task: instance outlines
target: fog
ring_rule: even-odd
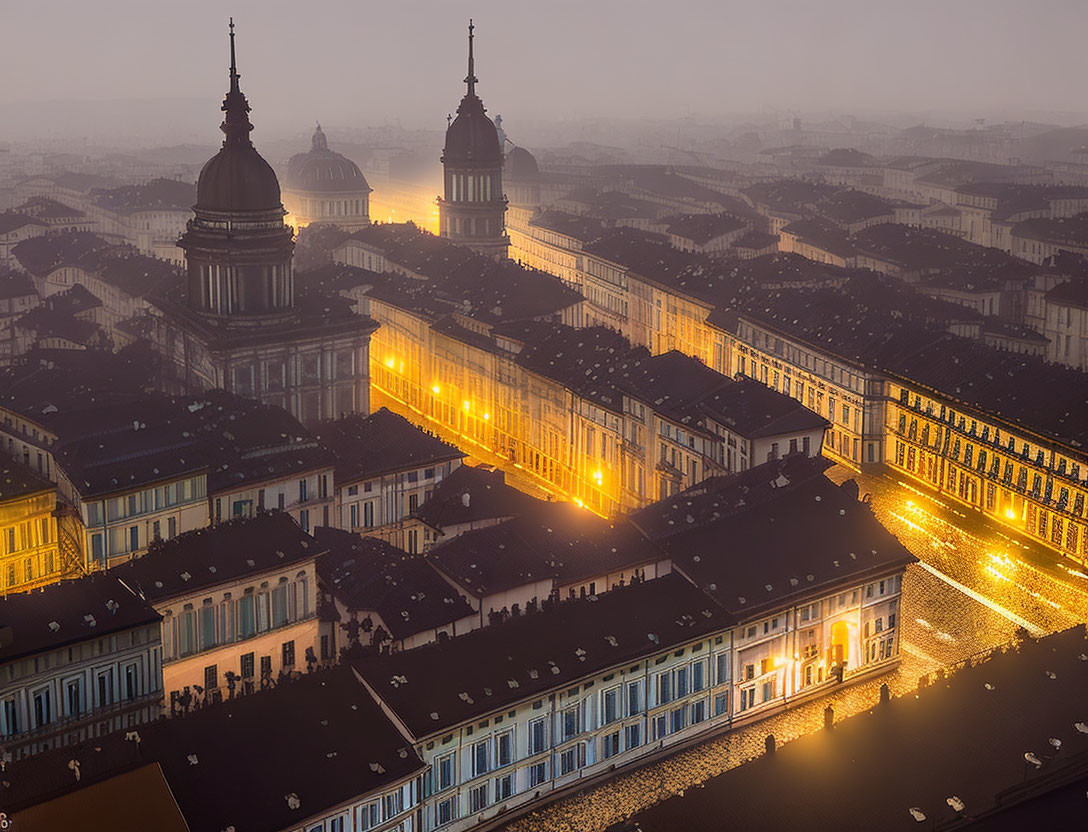
[[[884,116],[888,119],[968,122],[975,118],[1025,118],[1068,124],[1087,122],[1088,53],[1081,46],[1088,23],[1088,4],[1080,0],[913,0],[907,3],[884,0],[681,0],[675,3],[604,0],[385,2],[334,0],[310,3],[192,0],[186,3],[54,0],[47,5],[7,2],[0,15],[4,46],[0,53],[0,140],[72,136],[116,141],[216,143],[220,103],[227,84],[227,14],[236,17],[241,81],[253,107],[255,139],[297,135],[316,121],[348,127],[385,125],[441,130],[463,91],[467,17],[476,18],[478,88],[491,113],[501,113],[510,126],[598,119],[738,119],[751,115],[824,113]]]

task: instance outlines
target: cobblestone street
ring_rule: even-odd
[[[764,753],[765,736],[773,733],[778,745],[822,728],[824,707],[831,703],[837,721],[870,708],[878,701],[880,684],[887,682],[892,696],[914,695],[921,677],[1014,639],[1022,625],[1035,635],[1063,629],[1088,618],[1088,578],[1077,567],[1000,529],[981,526],[956,510],[885,477],[861,475],[837,467],[828,472],[833,480],[858,479],[861,493],[870,493],[875,514],[922,562],[908,569],[903,583],[902,662],[895,672],[851,686],[767,719],[753,726],[716,736],[673,755],[551,804],[511,822],[507,828],[516,832],[599,832],[678,792],[699,787],[705,781]]]

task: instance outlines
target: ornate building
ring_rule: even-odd
[[[167,361],[165,386],[171,393],[218,388],[283,407],[304,422],[369,410],[368,346],[375,322],[353,313],[347,300],[314,292],[296,295],[292,259],[294,246],[291,228],[285,224],[278,177],[250,141],[249,104],[239,87],[232,22],[230,87],[223,104],[223,147],[203,168],[198,179],[196,212],[178,243],[186,254],[187,279],[161,292],[153,301],[148,335]]]
[[[326,137],[319,123],[313,135],[311,151],[293,155],[289,161],[283,196],[284,206],[288,212],[288,223],[297,230],[313,223],[324,223],[352,231],[369,226],[369,195],[372,190],[357,164],[342,155],[329,149]]]
[[[506,200],[502,183],[504,156],[498,133],[475,90],[473,43],[473,25],[470,20],[468,70],[465,80],[467,91],[457,110],[457,115],[448,126],[442,160],[444,168],[444,196],[440,201],[440,235],[496,258],[506,258],[509,244],[505,231]]]

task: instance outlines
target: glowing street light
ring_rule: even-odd
[[[439,395],[441,390],[440,386],[436,384],[432,386],[431,390],[434,395]]]

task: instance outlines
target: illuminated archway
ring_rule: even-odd
[[[849,664],[850,642],[849,624],[845,621],[839,621],[832,624],[831,629],[829,662],[832,666],[841,664],[845,667]]]

